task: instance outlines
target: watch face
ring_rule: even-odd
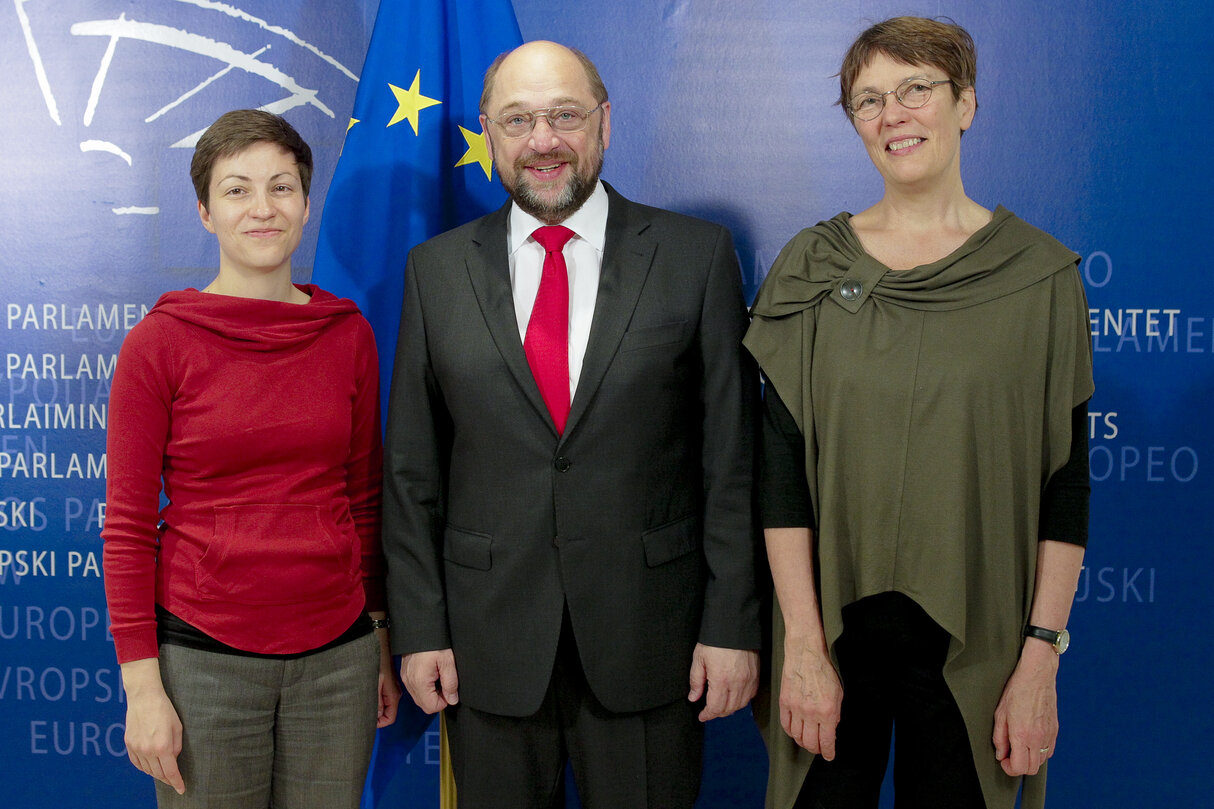
[[[1070,643],[1070,639],[1069,630],[1063,629],[1058,633],[1057,638],[1054,643],[1054,647],[1059,655],[1067,651]]]

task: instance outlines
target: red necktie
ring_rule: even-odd
[[[570,408],[570,382],[568,357],[569,311],[569,284],[567,267],[562,251],[564,246],[575,234],[564,226],[544,226],[533,232],[533,237],[546,251],[540,282],[524,340],[524,350],[542,397],[552,417],[559,435],[563,433]]]

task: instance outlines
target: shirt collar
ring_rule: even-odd
[[[601,181],[596,181],[596,186],[591,195],[581,207],[560,224],[572,230],[580,238],[588,243],[601,255],[605,248],[605,234],[609,204],[609,198]],[[531,236],[536,229],[546,224],[512,203],[509,216],[509,252],[512,256]]]

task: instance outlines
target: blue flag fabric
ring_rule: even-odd
[[[491,177],[491,165],[478,120],[478,108],[484,71],[498,54],[518,46],[522,40],[510,0],[381,0],[343,149],[325,201],[312,280],[325,289],[356,302],[374,329],[379,350],[382,391],[388,391],[399,322],[407,252],[416,244],[501,206],[507,195]],[[417,779],[399,777],[412,750],[415,762],[429,759],[429,752],[413,750],[432,721],[404,694],[396,724],[380,732],[363,802],[364,809],[416,803],[400,792]]]
[[[387,392],[397,334],[407,253],[414,245],[499,207],[507,198],[499,183],[492,180],[490,161],[478,120],[478,108],[484,72],[497,55],[522,43],[511,0],[381,0],[343,149],[325,202],[312,281],[339,296],[351,298],[359,305],[375,331],[380,355],[382,389]]]

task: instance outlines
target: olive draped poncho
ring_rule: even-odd
[[[1041,493],[1049,477],[1067,462],[1071,447],[1072,409],[1092,396],[1093,382],[1086,302],[1074,253],[1000,206],[987,224],[944,260],[893,272],[865,253],[844,213],[801,232],[781,252],[757,296],[745,342],[804,434],[809,495],[818,523],[814,528],[823,624],[831,653],[842,631],[842,607],[870,595],[897,590],[916,600],[952,637],[944,675],[965,719],[987,806],[1012,808],[1021,780],[1006,776],[995,759],[992,738],[994,710],[1018,658],[1032,601],[1038,539]],[[759,708],[771,760],[768,807],[791,808],[813,756],[782,733],[776,703],[783,662],[783,621],[775,609],[770,711]],[[1043,804],[1045,770],[1025,782],[1024,809]]]

